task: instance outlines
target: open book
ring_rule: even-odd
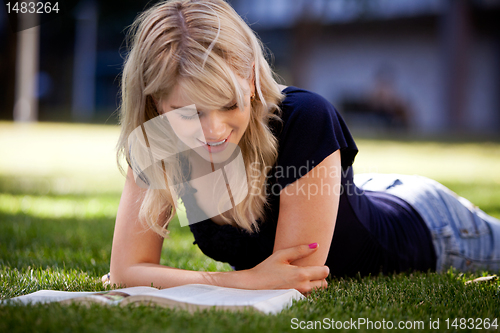
[[[298,300],[305,297],[295,289],[281,290],[250,290],[230,288],[199,284],[189,284],[160,290],[150,287],[135,287],[99,292],[71,292],[48,290],[42,290],[26,295],[16,297],[1,303],[18,302],[25,304],[59,302],[63,304],[68,304],[74,302],[82,304],[90,304],[95,303],[124,306],[128,304],[137,304],[156,305],[173,308],[181,308],[193,312],[199,309],[212,308],[236,311],[243,309],[253,308],[259,311],[269,314],[277,313],[287,306],[291,305],[293,300]]]

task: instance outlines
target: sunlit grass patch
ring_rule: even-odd
[[[86,125],[39,124],[23,128],[0,122],[0,253],[0,300],[42,289],[51,289],[75,291],[102,290],[101,276],[108,273],[114,223],[124,179],[116,169],[113,151],[118,135],[117,127]],[[282,332],[291,330],[291,320],[321,321],[325,318],[344,320],[362,318],[397,321],[406,320],[429,322],[429,318],[441,318],[441,326],[445,318],[500,318],[500,281],[465,285],[466,281],[482,275],[500,272],[483,272],[464,274],[451,270],[445,274],[417,273],[347,279],[339,278],[329,280],[329,289],[313,294],[277,316],[268,316],[253,312],[233,313],[206,311],[192,315],[186,312],[152,307],[114,308],[49,305],[24,307],[12,306],[0,308],[0,332],[33,331],[120,331],[205,332]],[[355,163],[355,172],[388,172],[423,175],[438,180],[460,195],[465,197],[488,213],[500,218],[500,143],[486,143],[399,142],[383,140],[357,140],[360,151]],[[230,271],[230,266],[204,256],[196,245],[188,227],[181,227],[176,217],[169,226],[170,234],[163,246],[161,264],[198,271]]]

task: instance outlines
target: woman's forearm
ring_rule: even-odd
[[[301,245],[286,249],[278,250],[265,260],[253,268],[239,271],[219,272],[190,271],[161,265],[154,263],[142,263],[123,265],[111,265],[111,284],[130,287],[135,286],[151,286],[159,288],[168,288],[188,284],[204,284],[243,289],[288,289],[293,288],[303,293],[308,293],[314,288],[327,286],[326,279],[329,273],[328,266],[310,266],[304,267],[292,265],[289,263],[308,256],[317,251],[318,246],[315,244]]]
[[[207,284],[233,288],[248,289],[258,289],[258,286],[253,283],[248,270],[224,272],[215,272],[195,271],[180,269],[156,264],[144,263],[133,265],[119,272],[111,271],[111,284],[113,285],[130,287],[135,286],[151,286],[162,289],[188,284]]]

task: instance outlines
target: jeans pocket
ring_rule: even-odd
[[[460,220],[460,224],[458,227],[459,234],[461,238],[478,238],[483,235],[491,233],[491,232],[486,222],[482,219],[474,212],[469,212],[468,217],[464,217]]]
[[[448,224],[444,224],[446,225],[434,226],[431,231],[433,238],[437,238],[437,239],[441,238],[445,238],[453,236],[454,233],[452,227]]]

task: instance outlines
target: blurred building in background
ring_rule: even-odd
[[[231,4],[258,34],[272,55],[272,63],[285,84],[298,86],[317,92],[332,102],[346,118],[349,126],[355,129],[382,131],[393,130],[425,135],[454,132],[476,134],[500,134],[500,4],[499,0],[233,0]],[[39,120],[117,122],[111,115],[119,105],[119,74],[123,64],[125,29],[139,12],[147,6],[148,1],[73,0],[71,13],[60,20],[42,24],[40,32],[40,55],[38,81]],[[5,14],[0,12],[0,119],[12,119],[16,35],[9,30]]]
[[[500,1],[434,0],[259,0],[250,1],[235,1],[234,6],[259,34],[275,55],[277,69],[287,82],[317,92],[327,98],[343,113],[351,127],[409,130],[419,134],[448,132],[487,133],[500,133]]]
[[[64,0],[58,2],[62,14],[55,19],[40,25],[38,74],[35,79],[37,81],[38,117],[39,121],[61,121],[111,123],[116,124],[117,120],[115,112],[119,103],[119,78],[125,55],[125,33],[127,28],[138,14],[147,7],[148,0]],[[16,53],[18,41],[18,33],[14,33],[10,27],[5,8],[0,8],[0,119],[13,119],[15,91],[15,70],[19,57]]]

